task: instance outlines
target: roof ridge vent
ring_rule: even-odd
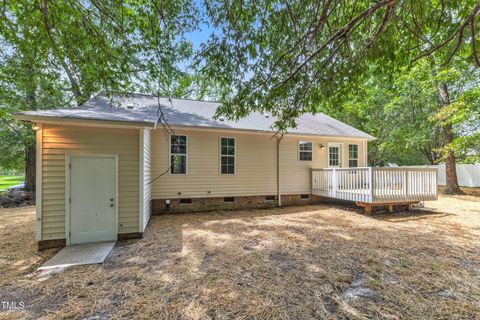
[[[127,109],[134,109],[135,107],[136,106],[132,103],[126,105]]]

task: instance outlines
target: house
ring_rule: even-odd
[[[236,122],[214,117],[218,103],[135,94],[109,97],[100,93],[79,108],[24,112],[16,115],[17,119],[31,122],[37,130],[37,190],[36,237],[40,248],[140,237],[146,229],[151,213],[197,211],[224,208],[255,208],[318,202],[324,196],[356,201],[360,203],[417,201],[436,198],[436,186],[430,186],[437,177],[425,171],[421,172],[421,183],[412,183],[415,173],[402,176],[403,172],[389,171],[391,175],[367,167],[367,142],[374,137],[323,114],[306,114],[297,119],[298,126],[283,135],[276,135],[273,126],[275,119],[268,114],[254,113]]]

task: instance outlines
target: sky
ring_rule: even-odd
[[[190,41],[192,44],[195,51],[200,49],[200,45],[208,40],[209,37],[214,31],[215,30],[208,25],[209,24],[203,23],[201,24],[200,24],[199,28],[185,35],[186,39]]]
[[[185,36],[187,40],[191,41],[194,50],[199,50],[201,44],[206,42],[211,34],[216,31],[218,34],[218,30],[215,30],[210,24],[206,22],[207,20],[200,18],[200,23],[197,29],[191,32],[186,34]],[[200,17],[205,17],[207,16],[206,12],[205,3],[200,0],[194,0],[195,5],[199,12]]]

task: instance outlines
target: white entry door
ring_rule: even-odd
[[[70,159],[70,244],[76,244],[116,240],[115,215],[115,157],[88,157],[72,156]]]
[[[328,166],[331,167],[341,167],[342,165],[341,160],[342,162],[342,151],[341,144],[333,143],[329,143],[328,148]]]

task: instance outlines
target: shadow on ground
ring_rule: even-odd
[[[130,317],[190,319],[219,319],[250,318],[254,319],[319,318],[400,318],[423,319],[427,315],[432,318],[480,318],[480,292],[477,284],[480,279],[479,239],[476,233],[480,224],[472,212],[442,213],[421,211],[365,216],[350,208],[333,204],[275,209],[153,216],[143,239],[119,243],[103,266],[75,267],[39,283],[33,275],[11,277],[0,288],[0,295],[10,292],[19,292],[15,299],[26,299],[26,310],[7,313],[11,316],[45,317]]]

